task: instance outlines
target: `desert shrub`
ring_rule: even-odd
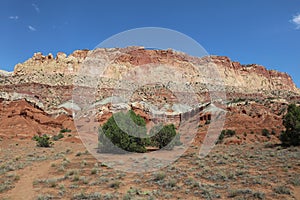
[[[93,168],[91,171],[92,176],[93,175],[98,173],[98,169],[97,168]]]
[[[227,136],[231,137],[235,135],[237,133],[233,130],[227,130],[226,133]]]
[[[247,189],[247,188],[245,189],[241,189],[229,190],[228,198],[229,196],[229,198],[233,198],[237,196],[241,195],[245,196],[247,194],[251,194],[253,193],[251,189]]]
[[[219,136],[218,141],[217,139],[217,144],[219,144],[223,142],[225,136],[225,132],[223,129],[221,133]]]
[[[299,107],[294,104],[290,104],[292,105],[289,105],[287,114],[284,116],[283,123],[284,127],[285,125],[286,130],[283,132],[282,133],[279,138],[284,146],[292,146],[290,145],[296,146],[300,145],[300,107]]]
[[[75,194],[73,195],[72,200],[80,200],[85,199],[96,200],[100,199],[98,200],[102,199],[102,195],[101,194],[96,192],[94,193],[88,194],[81,192],[82,193]]]
[[[278,186],[274,188],[273,189],[274,192],[278,194],[285,194],[290,195],[291,193],[290,189],[288,187],[281,185],[279,186]]]
[[[74,155],[77,157],[81,156],[82,154],[82,152],[78,152]]]
[[[172,179],[168,180],[168,182],[166,184],[167,187],[170,188],[174,188],[176,186],[177,182],[177,180],[175,179]]]
[[[253,193],[253,197],[257,199],[265,199],[265,193],[263,192],[258,191]]]
[[[160,172],[156,172],[154,175],[154,181],[162,181],[166,176],[165,172],[161,171]]]
[[[71,132],[71,130],[67,128],[64,128],[60,130],[60,133],[64,133]]]
[[[262,135],[269,138],[270,137],[270,133],[267,129],[263,129],[262,131]]]
[[[221,135],[220,133],[219,137],[217,141],[217,145],[218,144],[222,143],[225,138],[231,137],[235,135],[237,133],[233,130],[222,130]]]
[[[141,153],[146,151],[145,145],[147,144],[149,139],[146,136],[147,132],[145,120],[141,116],[137,115],[131,110],[126,113],[122,112],[116,113],[110,118],[108,120],[99,130],[99,138],[98,136],[99,144],[99,150],[102,152],[123,152],[119,150],[122,149],[131,152],[137,152]]]
[[[165,126],[161,125],[155,126],[150,130],[150,135],[154,135],[151,138],[151,145],[155,146],[159,148],[171,149],[175,146],[181,145],[180,138],[180,134],[176,134],[176,129],[174,124],[165,125]]]
[[[52,136],[52,140],[56,141],[63,138],[64,136],[62,132],[61,132],[56,135]]]
[[[110,187],[116,189],[118,189],[120,186],[121,182],[117,181],[113,181],[115,182],[110,183]]]
[[[300,175],[299,174],[295,176],[290,180],[290,183],[295,186],[300,186]]]
[[[0,186],[0,193],[1,193],[8,190],[12,189],[14,186],[13,186],[11,181],[5,181],[4,183],[2,182]]]
[[[34,139],[37,143],[37,146],[40,147],[50,147],[54,144],[50,141],[50,137],[47,135],[45,134],[41,136],[36,135],[33,137],[33,141]]]
[[[39,196],[38,194],[37,200],[49,200],[54,198],[52,195],[48,194],[40,194]]]

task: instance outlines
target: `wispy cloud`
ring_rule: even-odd
[[[40,11],[39,7],[35,4],[33,3],[32,5],[38,14]]]
[[[31,31],[36,31],[36,28],[30,25],[29,24],[28,29]]]
[[[19,18],[19,16],[9,16],[9,19],[14,20],[18,20]]]
[[[300,14],[296,15],[295,15],[291,21],[292,23],[296,25],[296,29],[300,29]]]

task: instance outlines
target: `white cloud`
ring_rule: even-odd
[[[18,20],[19,18],[19,16],[9,16],[9,19],[14,20]]]
[[[35,4],[33,3],[32,5],[38,14],[40,11],[39,7]]]
[[[300,14],[299,14],[295,16],[294,16],[292,20],[290,21],[296,25],[296,29],[300,29]]]
[[[30,25],[29,24],[28,29],[31,31],[36,31],[36,28]]]

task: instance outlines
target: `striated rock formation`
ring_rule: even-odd
[[[128,106],[137,105],[138,102],[147,101],[166,111],[172,113],[179,102],[180,94],[184,97],[188,96],[190,87],[195,92],[198,102],[205,103],[210,101],[219,100],[224,105],[228,105],[227,121],[224,128],[237,130],[238,134],[258,132],[264,128],[274,130],[278,133],[284,128],[280,126],[284,112],[277,113],[285,108],[288,102],[300,102],[300,91],[294,84],[292,79],[288,74],[272,70],[268,70],[264,67],[256,64],[245,65],[232,61],[227,57],[221,56],[213,56],[201,58],[192,57],[183,53],[170,50],[147,50],[141,47],[129,47],[127,48],[97,49],[92,51],[86,50],[78,50],[69,55],[58,53],[55,58],[52,54],[46,55],[35,53],[33,57],[22,63],[17,64],[13,73],[0,71],[0,97],[5,104],[10,106],[4,108],[0,120],[5,121],[0,128],[2,136],[6,134],[17,135],[25,126],[19,129],[13,129],[10,123],[21,124],[27,124],[32,130],[28,135],[40,133],[44,130],[48,133],[53,132],[65,125],[62,121],[57,122],[57,116],[68,116],[67,122],[71,120],[70,110],[72,106],[79,110],[81,105],[71,104],[72,96],[74,89],[74,83],[82,85],[81,92],[83,99],[95,94],[94,102],[87,102],[94,105],[116,92],[116,85],[120,79],[124,79],[128,82],[124,82],[123,93],[128,93],[130,87],[135,88]],[[138,78],[140,72],[143,76],[141,80],[149,78],[156,80],[168,78],[181,83],[182,87],[177,95],[172,94],[170,87],[165,84],[159,85],[143,85],[137,88],[129,82],[132,77]],[[155,70],[157,76],[147,76],[153,72],[153,66],[168,66],[166,77],[158,77],[163,74]],[[20,114],[24,104],[38,107],[33,113],[25,116]],[[109,108],[105,107],[102,118],[98,118],[98,122],[102,123],[112,114]],[[89,76],[93,76],[101,72],[103,76],[95,86],[93,81],[88,82]],[[142,107],[132,106],[134,110],[142,115],[149,121],[147,113]],[[11,113],[14,106],[19,110],[13,118],[7,113]],[[47,124],[38,122],[38,118],[45,118],[49,121],[54,121]],[[212,95],[224,94],[218,99],[213,99]],[[174,119],[178,121],[180,114],[174,113]],[[243,105],[247,101],[253,101],[253,104]],[[204,114],[202,119],[204,124],[207,119]],[[98,63],[106,65],[100,68]],[[175,89],[181,88],[174,85]]]
[[[62,114],[58,114],[52,115],[45,112],[34,104],[24,100],[6,101],[0,98],[0,137],[5,138],[15,137],[22,138],[31,138],[37,134],[57,134],[61,129],[66,128],[73,130],[75,129],[72,119],[70,115]]]
[[[220,79],[225,88],[229,98],[234,98],[238,96],[246,96],[244,97],[254,96],[263,98],[272,96],[276,97],[280,96],[286,98],[299,95],[300,91],[295,85],[288,74],[272,70],[268,70],[262,66],[256,65],[241,65],[240,63],[231,61],[229,58],[222,56],[211,56],[208,58],[195,58],[182,53],[169,50],[146,50],[140,47],[129,47],[124,49],[114,48],[116,49],[97,49],[93,51],[83,50],[77,50],[68,56],[63,53],[58,53],[55,58],[50,54],[45,56],[40,53],[35,53],[33,57],[21,64],[17,64],[13,73],[0,73],[1,78],[0,83],[1,91],[5,91],[4,87],[10,87],[9,92],[19,90],[16,88],[25,87],[23,91],[17,91],[17,93],[23,93],[36,83],[41,88],[45,88],[51,93],[55,93],[59,91],[54,86],[65,86],[65,89],[69,94],[74,80],[74,76],[80,71],[80,66],[87,57],[90,61],[93,58],[101,58],[110,63],[105,73],[106,76],[112,78],[120,78],[134,68],[144,65],[151,64],[155,64],[168,65],[172,67],[182,75],[181,79],[184,81],[189,81],[191,85],[198,89],[197,92],[203,92],[207,86],[201,84],[201,80],[194,77],[202,73],[207,76],[211,75],[211,77],[204,77],[210,80],[211,78]],[[218,74],[210,74],[204,71],[211,67],[213,63]],[[67,99],[54,100],[53,104],[59,104]],[[41,92],[36,92],[38,96],[46,91]],[[108,87],[110,87],[109,81],[106,81]],[[28,89],[25,88],[29,83]],[[205,64],[208,61],[210,65]],[[200,85],[195,84],[200,82]],[[215,83],[213,79],[211,82]]]
[[[218,56],[211,56],[212,62],[216,63],[220,72],[221,76],[225,81],[226,85],[239,88],[245,88],[245,92],[247,91],[254,92],[262,90],[268,91],[285,90],[297,93],[299,93],[299,89],[294,85],[292,78],[288,74],[280,72],[273,70],[268,70],[264,67],[259,65],[254,64],[248,65],[242,65],[238,62],[231,61],[228,57]]]
[[[268,70],[264,67],[259,65],[254,64],[248,65],[242,65],[238,62],[231,61],[228,57],[218,56],[211,56],[212,61],[217,65],[221,76],[228,87],[227,93],[231,96],[231,94],[235,94],[239,93],[243,94],[262,94],[266,96],[271,96],[278,97],[284,93],[285,98],[296,95],[296,96],[300,94],[300,90],[297,88],[292,79],[287,73],[280,72],[273,70]]]

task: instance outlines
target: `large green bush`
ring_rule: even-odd
[[[140,152],[138,153],[146,152],[145,146],[148,142],[146,125],[144,119],[130,110],[126,113],[122,112],[116,113],[100,128],[99,133],[99,150],[102,152],[117,152],[122,149],[126,151],[133,152]]]
[[[300,107],[298,107],[294,104],[290,104],[292,105],[289,105],[287,114],[284,116],[283,123],[286,129],[286,131],[282,132],[281,136],[280,134],[280,139],[283,145],[288,146],[292,145],[295,146],[300,145]]]

